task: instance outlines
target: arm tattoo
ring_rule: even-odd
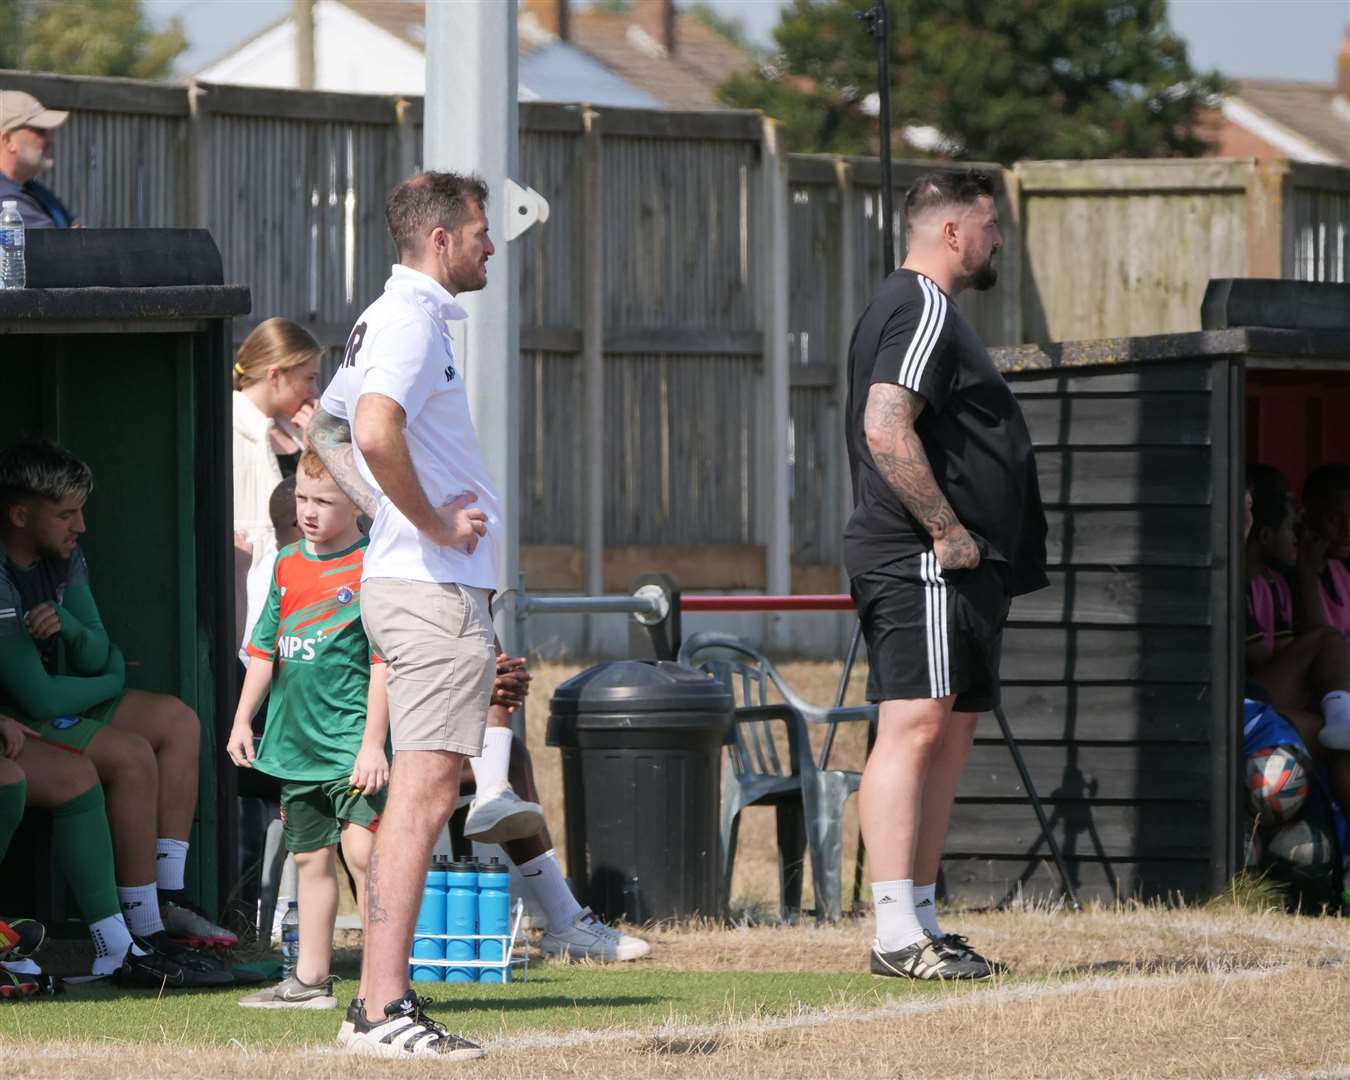
[[[879,471],[906,508],[925,528],[935,540],[943,538],[950,529],[961,526],[948,501],[937,484],[923,446],[914,426],[925,404],[920,396],[900,385],[876,384],[870,388],[864,415],[864,429],[867,443]]]
[[[317,408],[307,429],[309,442],[339,486],[365,516],[373,520],[377,512],[377,500],[375,494],[361,476],[355,464],[350,425]]]

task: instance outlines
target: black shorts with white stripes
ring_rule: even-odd
[[[1002,635],[1010,604],[1004,564],[987,560],[972,570],[943,570],[931,550],[862,573],[850,581],[867,648],[870,668],[867,689],[869,701],[955,697],[954,711],[981,713],[999,705],[999,671]]]

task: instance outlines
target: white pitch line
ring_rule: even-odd
[[[1266,967],[1185,971],[1167,975],[1095,976],[1052,984],[1027,984],[985,990],[975,989],[938,1000],[896,1001],[868,1008],[834,1008],[806,1009],[784,1016],[758,1020],[691,1025],[664,1024],[645,1028],[573,1032],[561,1035],[535,1034],[508,1036],[488,1041],[489,1053],[541,1050],[562,1050],[616,1043],[644,1043],[679,1040],[695,1042],[719,1037],[763,1035],[848,1022],[854,1023],[928,1015],[969,1006],[981,1008],[1058,998],[1081,993],[1099,993],[1132,988],[1175,985],[1198,980],[1226,983],[1261,980],[1308,966],[1300,963],[1285,963]],[[24,1046],[24,1057],[54,1060],[74,1060],[105,1056],[116,1044],[78,1043]],[[288,1052],[285,1048],[243,1047],[235,1043],[239,1057],[263,1060],[272,1055],[330,1057],[344,1052],[335,1045],[299,1046]],[[1350,1077],[1350,1072],[1300,1074],[1299,1080]]]
[[[664,1025],[643,1029],[572,1032],[564,1035],[527,1034],[493,1039],[488,1048],[493,1051],[570,1049],[615,1042],[698,1041],[726,1035],[760,1035],[847,1022],[861,1022],[932,1014],[972,1005],[979,1007],[1021,1003],[1071,995],[1146,986],[1172,985],[1198,979],[1233,982],[1266,978],[1305,966],[1297,964],[1282,964],[1264,968],[1182,972],[1171,975],[1096,976],[1057,984],[1022,985],[985,991],[975,990],[938,1000],[893,1002],[869,1008],[829,1008],[805,1010],[787,1016],[743,1022],[696,1025]]]

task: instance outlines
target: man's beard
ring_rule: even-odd
[[[33,170],[37,174],[50,169],[54,163],[53,157],[42,150],[35,151],[29,150],[19,156],[24,165]]]
[[[977,291],[987,291],[995,285],[998,279],[998,270],[993,266],[992,257],[989,261],[972,275],[970,279],[970,287]]]

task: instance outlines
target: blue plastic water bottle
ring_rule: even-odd
[[[509,935],[510,929],[509,869],[494,858],[487,863],[478,865],[478,922],[480,935]],[[478,957],[480,961],[500,961],[504,959],[507,941],[497,938],[479,938]],[[510,982],[510,969],[508,964],[505,968],[479,968],[479,981],[486,983]]]
[[[442,934],[446,923],[447,876],[444,864],[433,861],[427,876],[422,902],[414,933],[427,934]],[[418,959],[445,960],[445,942],[442,938],[414,936],[412,955],[414,961]],[[444,982],[444,968],[432,965],[418,965],[414,963],[411,968],[410,977],[413,982]]]
[[[447,868],[448,883],[445,932],[451,936],[447,942],[446,957],[448,961],[471,961],[477,958],[477,944],[472,935],[477,934],[479,899],[477,865],[471,861],[457,861],[449,864]],[[476,982],[476,967],[446,968],[446,982]]]

